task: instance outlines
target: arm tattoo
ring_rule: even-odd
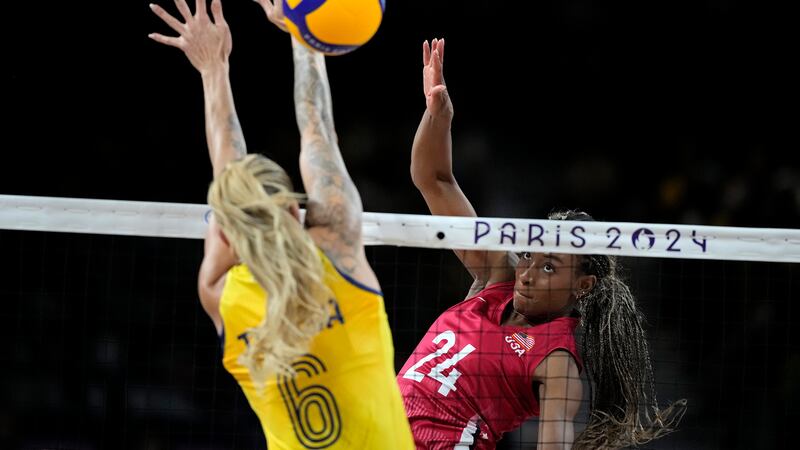
[[[246,145],[241,126],[238,117],[235,113],[231,113],[228,118],[228,130],[231,140],[231,144],[235,154],[235,158],[238,159],[242,158],[247,154]]]
[[[306,49],[302,45],[294,43],[295,80],[294,96],[297,122],[301,135],[301,169],[308,198],[306,222],[308,227],[320,227],[326,231],[316,234],[322,241],[318,243],[335,261],[342,270],[352,273],[357,266],[357,256],[360,251],[362,205],[359,195],[347,171],[339,149],[333,119],[331,97],[323,55]]]
[[[322,54],[310,51],[299,44],[295,44],[293,53],[295,64],[295,87],[294,94],[298,127],[301,133],[308,132],[322,136],[335,141],[335,132],[332,113],[332,105],[330,89],[328,82],[324,58]]]

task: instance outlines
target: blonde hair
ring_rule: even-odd
[[[214,212],[214,216],[239,258],[249,269],[256,281],[267,293],[265,317],[261,323],[247,332],[248,348],[239,361],[247,367],[253,380],[260,386],[270,374],[295,375],[291,362],[308,351],[311,339],[326,325],[329,317],[327,301],[332,295],[324,280],[324,270],[316,245],[300,223],[291,214],[288,207],[305,197],[293,191],[290,178],[277,163],[260,155],[249,155],[242,159],[231,162],[209,187],[208,202]]]

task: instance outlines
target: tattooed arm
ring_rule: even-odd
[[[212,21],[208,14],[205,1],[196,1],[194,16],[184,0],[176,0],[175,3],[184,22],[179,20],[157,5],[150,5],[154,13],[180,36],[174,37],[153,33],[148,36],[155,41],[182,50],[191,63],[201,74],[204,94],[207,144],[214,176],[219,175],[229,161],[240,158],[246,154],[245,142],[235,109],[229,76],[229,58],[232,48],[232,36],[224,17],[220,0],[213,0],[211,4]],[[209,225],[205,242],[205,253],[198,277],[198,291],[203,307],[214,323],[219,334],[222,330],[222,323],[219,311],[219,301],[227,272],[236,262],[236,257],[221,231],[212,218]]]
[[[334,126],[330,88],[328,82],[324,56],[320,53],[309,50],[292,38],[295,73],[294,95],[297,122],[301,137],[300,170],[308,198],[306,224],[317,245],[324,250],[339,269],[369,287],[378,289],[378,281],[367,262],[362,242],[361,229],[362,203],[358,192],[346,169],[338,144]]]

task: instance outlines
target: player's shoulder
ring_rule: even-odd
[[[513,292],[515,281],[505,281],[491,284],[484,287],[474,294],[467,298],[467,300],[477,299],[492,304],[506,300],[507,300],[509,295]]]
[[[579,362],[571,352],[564,349],[555,349],[544,357],[538,364],[534,372],[535,379],[558,378],[562,378],[579,374],[580,368]]]

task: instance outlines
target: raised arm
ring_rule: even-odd
[[[157,42],[181,49],[202,77],[205,107],[205,126],[208,149],[214,177],[218,176],[231,160],[243,157],[246,153],[246,146],[234,105],[229,75],[229,57],[232,50],[232,36],[224,17],[220,0],[213,0],[211,6],[213,23],[207,12],[205,0],[196,0],[194,16],[184,0],[175,0],[176,5],[185,22],[181,22],[157,5],[150,5],[155,14],[178,33],[179,37],[171,37],[153,33],[148,36]],[[237,262],[235,256],[212,217],[205,241],[205,252],[198,278],[198,291],[204,308],[211,318],[220,333],[221,321],[218,307],[226,272]]]
[[[205,128],[209,155],[215,177],[223,170],[228,162],[243,157],[246,153],[246,146],[235,108],[229,75],[229,59],[232,49],[232,39],[229,27],[224,18],[220,0],[213,0],[211,6],[213,23],[206,10],[205,1],[196,0],[196,14],[192,15],[185,0],[174,1],[186,23],[181,23],[157,5],[151,5],[152,10],[174,30],[179,33],[179,37],[169,37],[154,33],[149,36],[155,41],[181,49],[201,75],[203,86],[205,109]]]
[[[378,281],[367,262],[362,241],[362,205],[359,193],[350,177],[340,152],[333,121],[331,97],[323,54],[308,49],[292,38],[295,73],[295,84],[294,93],[297,124],[301,135],[300,168],[304,186],[308,197],[306,223],[315,241],[337,265],[342,270],[369,287],[378,289]]]
[[[349,175],[339,149],[333,118],[331,94],[327,76],[324,55],[308,49],[292,38],[293,55],[295,71],[294,92],[296,119],[301,138],[300,167],[303,184],[308,198],[305,221],[309,232],[316,243],[340,270],[369,288],[379,289],[378,281],[367,261],[362,241],[362,205],[359,193]],[[263,8],[268,19],[282,30],[287,32],[280,0],[256,0]]]
[[[417,130],[412,148],[411,165],[411,176],[414,183],[423,196],[432,214],[452,216],[477,216],[474,208],[457,183],[452,168],[452,149],[451,126],[454,110],[443,77],[444,39],[434,39],[431,44],[423,43],[423,85],[426,102],[426,109]],[[490,284],[514,279],[512,255],[501,252],[471,251],[455,250],[456,254],[474,278],[474,283],[470,291],[470,295]]]

